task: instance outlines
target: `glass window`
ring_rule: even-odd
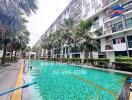
[[[84,11],[86,17],[87,15],[90,10],[90,5],[88,1],[86,0],[83,2],[84,4],[83,3],[84,7]]]
[[[132,48],[132,34],[131,36],[127,36],[128,43],[128,47],[131,48]]]
[[[115,56],[127,56],[127,51],[115,51]]]
[[[130,19],[126,19],[125,22],[126,28],[128,28],[132,27],[132,18],[128,18]]]
[[[129,53],[130,57],[132,57],[132,50],[130,50]]]
[[[97,0],[91,0],[92,9],[93,8],[95,8],[97,3]]]
[[[115,32],[123,30],[123,27],[122,22],[118,22],[118,23],[112,25],[112,32]]]

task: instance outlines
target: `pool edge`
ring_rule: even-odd
[[[23,70],[24,64],[22,63],[21,62],[19,71],[18,76],[16,82],[15,87],[22,86],[23,82]],[[13,92],[11,96],[11,100],[22,100],[22,89],[23,88],[19,89]]]

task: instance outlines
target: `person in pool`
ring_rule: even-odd
[[[32,70],[32,66],[30,66],[31,71]]]

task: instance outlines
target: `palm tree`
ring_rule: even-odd
[[[81,51],[82,50],[84,53],[84,59],[87,58],[88,58],[88,53],[94,51],[96,51],[99,47],[99,43],[93,38],[95,33],[91,33],[90,30],[92,25],[92,21],[88,20],[84,21],[81,21],[79,25],[78,26],[77,31],[76,29],[77,33],[77,36],[79,39],[80,40],[78,44]]]
[[[63,36],[62,34],[63,39],[65,39],[67,45],[70,45],[72,43],[73,37],[72,36],[74,32],[74,28],[75,22],[73,18],[71,17],[67,18],[69,19],[64,19],[64,24],[62,24]]]
[[[73,18],[71,17],[67,18],[69,19],[64,19],[64,24],[62,25],[63,35],[62,33],[62,38],[65,42],[66,45],[71,46],[69,45],[73,43],[73,36],[74,38],[73,34],[75,30],[74,26],[75,24],[75,22]],[[68,53],[66,53],[66,54],[68,58]]]
[[[11,59],[10,59],[12,62],[13,52],[14,51],[15,51],[15,55],[16,57],[16,52],[21,49],[24,50],[25,49],[27,44],[28,44],[29,40],[29,35],[30,33],[29,32],[25,30],[20,30],[22,31],[18,31],[14,33],[9,35],[8,38],[9,36],[8,41],[8,43],[6,43],[10,45]]]
[[[3,65],[5,61],[6,49],[8,41],[8,37],[6,37],[10,35],[10,34],[20,30],[22,26],[24,23],[23,15],[29,15],[32,13],[30,12],[35,12],[37,8],[36,4],[36,0],[16,0],[18,1],[14,0],[1,0],[0,3],[0,30],[1,28],[0,33],[4,34],[2,38],[3,42],[3,50],[4,50],[2,59],[2,63]]]

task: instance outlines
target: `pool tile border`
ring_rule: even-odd
[[[19,69],[18,77],[16,83],[15,88],[21,86],[22,86],[23,82],[23,69],[24,65],[23,62],[20,66],[20,71]],[[12,93],[11,100],[22,100],[22,88],[17,90]]]

